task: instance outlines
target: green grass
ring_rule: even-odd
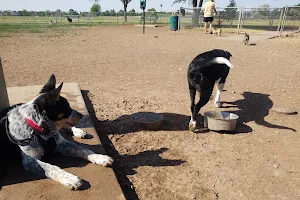
[[[78,19],[73,18],[73,23],[68,23],[65,17],[55,19],[55,17],[40,17],[12,16],[0,16],[0,32],[23,32],[38,33],[42,33],[53,30],[68,29],[72,27],[83,27],[109,25],[137,24],[141,24],[140,23],[141,16],[128,16],[128,20],[126,24],[123,16],[101,16],[85,17],[81,17],[78,23]],[[271,29],[269,25],[270,21],[268,20],[245,20],[243,26],[244,29],[255,30],[273,30],[277,28],[279,21],[274,19]],[[238,24],[238,20],[236,19],[232,21],[223,20],[222,27],[225,28],[236,29]],[[168,25],[170,22],[170,18],[169,14],[165,14],[161,15],[161,17],[158,13],[159,18],[158,18],[156,23],[160,24],[164,24]],[[180,22],[183,27],[191,25],[192,19],[186,16],[180,18]],[[292,26],[293,29],[300,27],[300,20],[296,21],[288,20],[285,22],[285,26]],[[216,26],[218,19],[214,19],[214,26]],[[153,24],[153,21],[146,21],[146,24]],[[49,24],[50,20],[52,20],[53,24]],[[200,22],[201,26],[203,26],[203,22]],[[148,14],[145,19],[149,18]]]
[[[0,33],[0,38],[11,37],[13,37],[11,35],[4,33]]]
[[[37,23],[0,23],[0,33],[44,33],[50,31],[68,30],[69,29],[75,27],[85,27],[94,26],[113,25],[110,23],[82,23],[62,24],[55,24]]]

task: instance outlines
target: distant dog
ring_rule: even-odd
[[[213,28],[213,34],[220,36],[221,36],[222,30],[223,29],[217,29]]]
[[[217,84],[217,91],[214,103],[215,107],[221,107],[220,100],[220,96],[225,84],[226,79],[229,73],[229,69],[234,66],[230,63],[230,58],[232,55],[227,51],[222,50],[218,49],[214,49],[214,50],[203,53],[194,58],[190,64],[189,64],[187,76],[191,102],[191,110],[192,114],[191,119],[189,125],[189,129],[193,132],[196,128],[196,117],[203,106],[207,104],[212,94],[215,83]],[[199,98],[197,101],[195,101],[196,93]]]
[[[72,19],[68,17],[67,18],[68,22],[72,23]]]
[[[244,36],[243,43],[246,45],[250,44],[249,43],[250,37],[248,33],[247,35],[246,31]]]
[[[95,153],[63,138],[59,130],[65,126],[72,114],[72,110],[67,100],[60,95],[63,83],[56,89],[56,80],[54,74],[44,86],[37,97],[25,104],[18,104],[3,110],[0,113],[0,151],[1,167],[10,161],[15,160],[18,156],[22,158],[22,163],[25,169],[35,174],[44,175],[58,182],[71,189],[81,189],[83,185],[83,181],[78,177],[54,165],[42,161],[44,157],[49,156],[54,150],[59,152],[64,155],[82,158],[99,165],[108,166],[112,164],[113,159],[108,156]],[[83,137],[85,132],[72,126],[70,129],[76,136]]]

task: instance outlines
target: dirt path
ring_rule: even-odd
[[[195,30],[185,30],[173,33],[166,28],[146,28],[146,35],[141,35],[141,27],[125,26],[118,27],[101,27],[79,28],[63,34],[50,33],[13,35],[12,37],[0,38],[0,53],[8,86],[43,84],[51,73],[56,73],[57,79],[67,82],[78,82],[85,94],[86,100],[91,100],[90,111],[95,110],[95,125],[110,154],[114,156],[120,182],[129,200],[135,198],[135,192],[139,199],[247,199],[300,199],[299,189],[300,185],[299,174],[300,156],[299,115],[286,116],[269,111],[273,105],[281,105],[300,109],[299,81],[300,77],[300,38],[298,34],[287,38],[258,41],[255,46],[244,46],[241,41],[214,40],[218,36],[207,35]],[[241,118],[237,131],[239,134],[222,134],[211,132],[196,134],[188,131],[189,112],[189,95],[186,78],[187,65],[199,52],[219,48],[230,51],[233,56],[232,61],[235,67],[230,73],[221,99],[225,101],[223,110],[235,111]],[[151,111],[164,113],[165,121],[161,131],[140,131],[130,120],[129,115],[139,111]],[[211,101],[201,112],[214,109]]]

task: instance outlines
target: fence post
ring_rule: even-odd
[[[4,77],[4,74],[2,66],[1,57],[0,58],[0,110],[4,108],[9,107],[9,103],[7,91],[6,85]]]
[[[243,8],[244,7],[240,7],[240,11],[239,16],[237,28],[237,34],[239,34],[240,25],[242,16]]]
[[[118,12],[116,12],[116,23],[118,26]]]
[[[281,28],[282,20],[284,9],[283,7],[280,14],[280,15],[278,27],[277,32],[278,36],[281,34],[279,33]]]
[[[281,27],[279,36],[281,37],[282,33],[284,29],[284,25],[286,17],[287,10],[287,6],[285,6],[284,9],[283,14]]]

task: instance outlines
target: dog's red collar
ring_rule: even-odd
[[[32,128],[36,131],[42,134],[46,131],[32,120],[28,118],[25,118],[26,121],[31,128]]]

